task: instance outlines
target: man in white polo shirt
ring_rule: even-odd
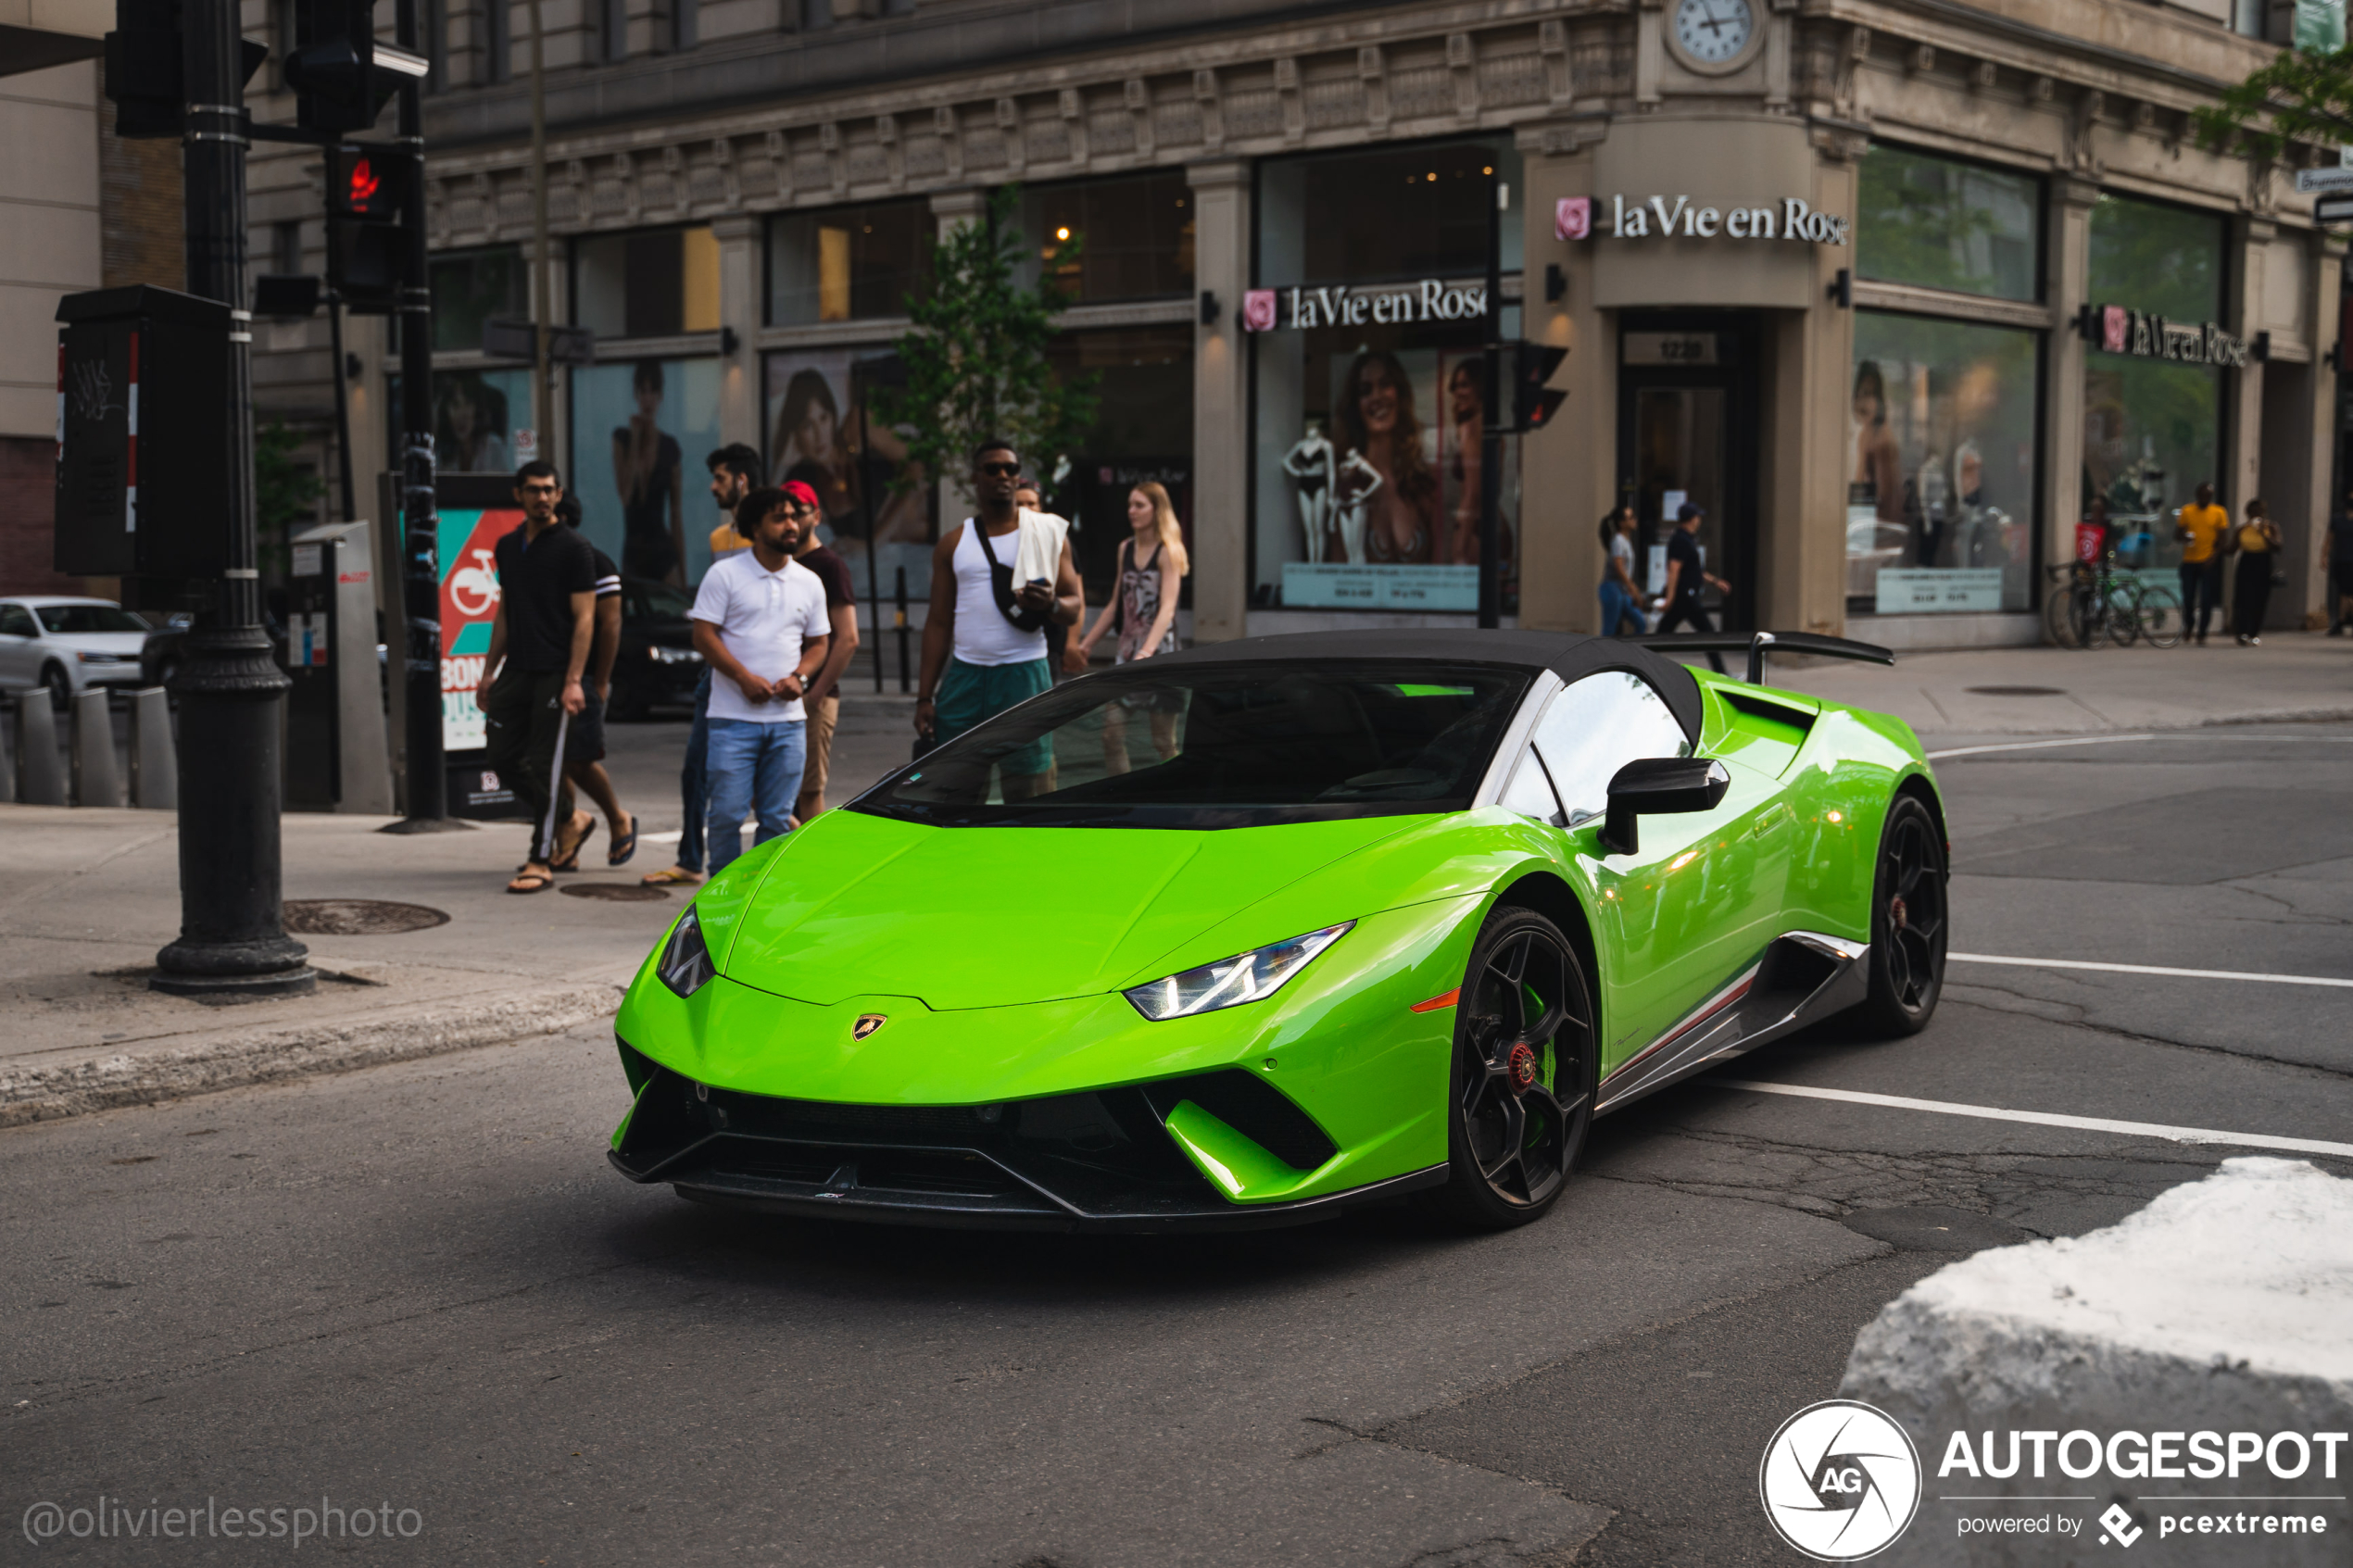
[[[736,507],[736,530],[752,541],[751,548],[723,555],[708,569],[691,611],[695,643],[713,674],[708,719],[709,812],[707,822],[710,872],[714,877],[741,853],[740,830],[746,816],[756,809],[760,823],[755,843],[764,843],[787,832],[806,759],[804,693],[809,681],[824,665],[830,630],[824,586],[817,575],[792,558],[797,529],[786,492],[767,486],[752,491]]]

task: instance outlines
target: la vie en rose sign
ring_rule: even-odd
[[[1560,198],[1555,203],[1554,230],[1557,240],[1664,238],[1755,240],[1793,240],[1839,245],[1849,244],[1849,220],[1812,209],[1802,198],[1786,197],[1774,204],[1718,207],[1695,205],[1685,195],[1629,198],[1621,194],[1610,197],[1605,209],[1599,208],[1599,198],[1586,196]]]

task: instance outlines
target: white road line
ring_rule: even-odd
[[[1956,953],[1947,953],[1948,960],[1956,962],[2103,972],[2135,974],[2293,985],[2353,989],[2353,979],[2141,965],[2121,963]]]
[[[2150,733],[2120,735],[2077,736],[2029,742],[1984,745],[1925,752],[1929,760],[1936,760],[1977,755],[2077,746],[2154,740],[2159,737]]]
[[[2353,1158],[2353,1144],[1969,1105],[1830,1088],[1718,1078],[1698,1080],[1718,1087],[1933,1113],[2150,1137],[2189,1144],[2210,1144]]]

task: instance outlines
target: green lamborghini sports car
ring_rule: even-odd
[[[1763,633],[1746,683],[1702,672],[1632,642],[1524,631],[1408,630],[1260,637],[1175,653],[1065,684],[931,751],[848,804],[742,857],[700,890],[637,973],[616,1022],[633,1106],[610,1142],[622,1173],[702,1200],[875,1222],[1130,1232],[1296,1223],[1423,1189],[1466,1224],[1499,1228],[1541,1215],[1560,1195],[1595,1116],[1840,1010],[1891,1035],[1922,1028],[1937,1003],[1946,951],[1946,838],[1936,784],[1914,734],[1900,720],[1760,684]],[[1781,634],[1784,649],[1889,658],[1836,639]]]

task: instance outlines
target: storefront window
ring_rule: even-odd
[[[1848,458],[1847,588],[1849,610],[1866,613],[2025,610],[2032,606],[2040,334],[2028,331],[1864,310],[1856,314]]]
[[[778,215],[770,220],[768,239],[768,320],[776,326],[906,316],[908,296],[925,288],[936,223],[925,200],[917,199]]]
[[[1189,294],[1194,272],[1194,215],[1189,184],[1180,169],[1025,189],[1019,223],[1025,258],[1017,281],[1030,287],[1041,272],[1050,272],[1073,302],[1088,305]]]
[[[529,432],[532,419],[531,373],[528,370],[437,371],[433,375],[437,467],[443,471],[471,473],[511,473],[523,458],[517,455],[517,431]]]
[[[1857,207],[1856,263],[1860,277],[2020,301],[2038,299],[2040,182],[2031,177],[1884,146],[1873,146],[1862,161]]]
[[[481,348],[484,323],[494,318],[522,319],[528,315],[528,293],[522,252],[514,246],[433,257],[429,270],[434,325],[434,346],[436,351],[475,351]]]
[[[2211,483],[2230,501],[2221,470],[2222,369],[2109,352],[2095,338],[2086,358],[2083,469],[2078,488],[2084,519],[2105,521],[2121,565],[2145,570],[2169,570],[2179,562],[2181,546],[2173,537],[2173,514],[2202,483]],[[2225,229],[2221,216],[2104,194],[2091,219],[2090,295],[2094,303],[2195,324],[2221,318]]]
[[[1126,516],[1128,495],[1137,484],[1155,481],[1167,490],[1190,552],[1193,543],[1192,473],[1194,332],[1189,325],[1093,331],[1065,334],[1051,356],[1058,377],[1094,377],[1098,416],[1061,476],[1047,474],[1049,504],[1071,519],[1074,554],[1090,608],[1109,603],[1114,591],[1118,545],[1133,533]],[[1203,562],[1194,553],[1194,571],[1231,571],[1231,561]],[[1191,577],[1181,585],[1179,606],[1190,606]]]
[[[708,494],[707,455],[720,445],[721,361],[708,358],[626,361],[575,370],[571,381],[573,471],[565,477],[583,508],[582,530],[631,576],[688,585],[698,581],[711,558],[708,537],[716,520]]]
[[[920,603],[928,593],[930,549],[937,535],[932,518],[933,485],[917,482],[894,494],[893,483],[906,471],[907,449],[894,429],[861,418],[862,400],[890,362],[887,346],[779,352],[765,359],[765,428],[769,433],[767,456],[772,483],[800,480],[816,491],[824,513],[820,536],[849,559],[860,596],[869,593],[867,538],[875,538],[873,588],[886,602],[893,598],[898,571],[906,571],[910,602]]]
[[[716,239],[708,226],[593,237],[575,243],[573,278],[574,321],[593,330],[599,338],[659,337],[719,331],[719,254]]]
[[[1254,333],[1253,604],[1264,608],[1468,612],[1477,609],[1481,413],[1479,394],[1488,191],[1493,179],[1516,186],[1517,157],[1504,141],[1468,140],[1442,144],[1270,162],[1260,168],[1257,276],[1259,287],[1339,302],[1350,295],[1368,302],[1362,311],[1278,308],[1270,328]],[[1516,608],[1518,441],[1506,438],[1499,505],[1504,609]],[[1519,255],[1517,193],[1504,218],[1504,256]],[[1519,311],[1513,306],[1501,313],[1504,338],[1517,335]],[[1444,307],[1421,309],[1427,294]],[[1411,295],[1410,309],[1388,296]]]

